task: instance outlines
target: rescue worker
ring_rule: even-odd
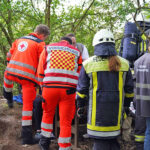
[[[148,49],[148,53],[146,53],[135,61],[134,66],[134,70],[136,81],[136,97],[135,95],[136,101],[136,115],[139,116],[144,117],[146,121],[146,127],[144,143],[144,150],[150,150],[150,116],[150,87],[149,89],[150,82],[149,78],[150,74],[149,71],[150,73],[150,43],[149,41]]]
[[[39,144],[42,150],[47,150],[49,149],[50,141],[50,136],[52,132],[53,128],[53,119],[55,112],[56,106],[58,105],[59,106],[60,128],[60,132],[58,142],[59,146],[59,150],[71,150],[71,123],[75,113],[75,104],[76,88],[78,81],[79,72],[81,67],[82,62],[82,58],[79,50],[72,46],[72,41],[71,39],[67,37],[63,37],[60,42],[51,44],[46,46],[46,50],[41,53],[38,69],[38,74],[40,78],[43,78],[41,84],[43,87],[42,95],[45,101],[42,105],[43,109],[43,114],[41,126],[41,132],[42,136],[40,140]]]
[[[115,44],[114,37],[111,31],[107,29],[102,29],[96,33],[93,39],[94,52],[94,56],[90,57],[90,58],[83,62],[83,66],[80,71],[79,80],[77,88],[77,115],[81,118],[84,114],[84,105],[88,100],[87,132],[89,137],[94,139],[94,143],[93,150],[120,150],[120,147],[117,141],[117,138],[120,134],[121,124],[122,120],[123,106],[129,107],[130,103],[133,98],[133,84],[132,75],[129,66],[128,61],[123,58],[119,57],[115,49]]]
[[[9,56],[8,60],[10,60],[8,64],[7,65],[4,75],[4,83],[3,94],[6,99],[7,99],[8,105],[9,107],[13,107],[13,102],[12,98],[13,98],[12,90],[13,86],[12,81],[17,82],[22,85],[23,100],[22,117],[22,144],[34,144],[35,142],[32,136],[32,116],[33,102],[36,96],[36,84],[38,83],[38,79],[36,76],[36,72],[40,55],[44,48],[45,44],[43,41],[47,38],[50,33],[49,29],[46,25],[40,24],[35,29],[34,33],[31,33],[27,36],[22,37],[18,39],[13,43],[11,48],[9,51]]]
[[[86,46],[80,43],[76,43],[76,38],[74,34],[70,33],[66,35],[66,36],[71,38],[72,40],[72,45],[78,49],[79,49],[81,53],[82,59],[84,61],[89,58],[89,56],[87,48],[85,47]]]

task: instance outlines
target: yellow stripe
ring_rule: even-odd
[[[96,98],[97,84],[97,72],[92,72],[93,82],[93,98],[92,111],[92,126],[95,126],[96,118]]]
[[[115,131],[120,130],[120,126],[111,126],[107,127],[99,126],[93,126],[89,124],[87,124],[87,128],[91,130],[100,131]]]
[[[119,107],[118,120],[118,126],[120,129],[120,125],[122,110],[122,100],[123,94],[122,96],[123,92],[123,72],[119,72],[119,86],[118,84],[119,88]]]
[[[135,138],[139,138],[144,139],[145,137],[146,136],[141,136],[135,135]]]
[[[84,94],[82,94],[78,92],[77,91],[77,95],[81,97],[81,98],[85,98],[87,96]]]
[[[130,98],[134,97],[134,93],[128,94],[130,93],[126,93],[125,96],[125,97]]]

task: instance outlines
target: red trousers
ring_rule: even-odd
[[[45,101],[42,105],[43,109],[43,115],[41,127],[42,129],[42,135],[46,137],[50,137],[50,135],[53,129],[53,119],[55,112],[56,107],[58,104],[59,108],[60,126],[60,133],[58,141],[60,148],[68,148],[68,150],[71,146],[71,127],[72,119],[74,118],[75,110],[75,93],[67,95],[66,91],[69,89],[61,88],[45,88],[44,86],[42,94]]]
[[[22,85],[22,90],[23,100],[22,117],[22,126],[27,126],[32,125],[32,117],[33,103],[34,99],[35,101],[36,95],[36,91],[35,84],[27,80],[21,79],[20,79],[17,77],[11,75],[7,75],[5,72],[4,77],[4,88],[9,89],[13,87],[13,85],[10,85],[6,83],[11,83],[12,81],[17,82]]]

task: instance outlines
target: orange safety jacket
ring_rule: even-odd
[[[9,62],[6,69],[6,73],[14,76],[21,77],[21,78],[29,80],[35,83],[38,83],[38,79],[36,76],[37,68],[39,60],[40,55],[44,48],[45,44],[41,39],[39,39],[37,34],[36,33],[32,33],[27,36],[22,37],[16,40],[12,45],[11,49],[10,49],[8,54],[9,56],[7,59]]]
[[[38,72],[38,78],[42,80],[41,81],[40,84],[42,85],[56,87],[69,87],[76,88],[78,81],[79,72],[81,68],[82,63],[82,59],[80,51],[76,48],[71,45],[66,41],[62,40],[62,41],[48,45],[47,45],[45,50],[43,50],[42,55],[41,53],[39,64],[37,74]]]

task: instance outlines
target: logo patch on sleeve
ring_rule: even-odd
[[[28,46],[28,43],[25,41],[23,41],[19,43],[18,48],[19,51],[22,52],[26,50]]]

